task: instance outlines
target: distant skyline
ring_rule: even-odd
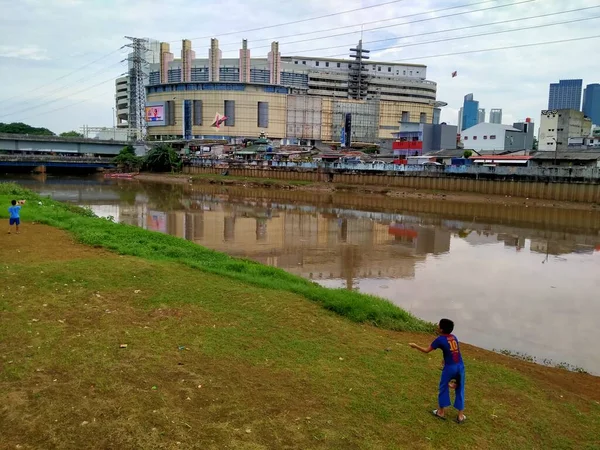
[[[551,83],[549,86],[549,97],[547,109],[551,110],[566,109],[571,109],[581,111],[581,107],[583,84],[583,79],[562,79],[555,83]]]
[[[547,108],[549,83],[562,79],[582,78],[585,84],[600,82],[600,76],[590,63],[589,52],[600,40],[595,39],[433,58],[423,57],[592,36],[597,34],[598,19],[463,39],[456,37],[510,30],[600,15],[600,8],[531,19],[525,18],[580,8],[600,6],[596,0],[573,0],[567,4],[556,0],[462,0],[402,0],[382,6],[279,27],[274,25],[385,3],[390,0],[305,0],[302,4],[269,0],[223,0],[215,7],[208,8],[198,2],[141,0],[120,1],[116,0],[0,0],[2,40],[0,44],[0,100],[3,106],[0,122],[22,121],[35,126],[44,126],[58,133],[83,126],[113,126],[114,79],[126,71],[126,64],[121,62],[127,55],[125,36],[140,36],[171,42],[173,52],[179,53],[183,38],[192,38],[193,49],[199,57],[206,57],[211,37],[219,37],[224,58],[238,57],[242,38],[246,38],[253,57],[265,57],[270,40],[278,40],[283,55],[331,56],[348,54],[351,47],[362,37],[374,60],[422,63],[428,65],[428,79],[438,84],[437,98],[449,104],[442,111],[441,120],[455,125],[465,93],[473,92],[483,107],[503,106],[503,123],[509,124],[530,117],[537,123],[540,111]],[[569,64],[554,64],[557,54],[569,54]],[[499,8],[448,17],[441,17],[469,10],[478,10],[511,4]],[[445,11],[430,12],[466,4],[472,5]],[[512,21],[502,24],[488,25],[500,21]]]

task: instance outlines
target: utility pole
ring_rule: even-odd
[[[129,63],[129,113],[128,117],[129,133],[130,137],[135,136],[136,142],[145,139],[146,133],[145,113],[146,95],[145,79],[147,75],[145,70],[149,64],[145,58],[148,48],[148,40],[147,39],[124,36],[132,42],[126,45],[134,51],[126,58]]]

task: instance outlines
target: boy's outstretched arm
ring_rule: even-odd
[[[429,353],[434,350],[435,350],[434,348],[430,346],[426,348],[424,347],[422,347],[414,343],[409,343],[409,346],[420,351],[424,353]]]

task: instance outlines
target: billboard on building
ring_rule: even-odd
[[[157,231],[162,233],[167,234],[167,217],[166,213],[157,211],[148,211],[146,223],[146,227],[148,230]]]
[[[145,120],[147,126],[162,126],[166,125],[166,107],[164,102],[154,102],[152,103],[148,103],[145,108]]]

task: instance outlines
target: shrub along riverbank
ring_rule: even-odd
[[[193,243],[172,236],[145,230],[138,227],[114,223],[108,220],[96,218],[91,211],[43,198],[32,192],[13,184],[0,184],[0,203],[9,204],[10,199],[16,198],[29,200],[22,212],[23,220],[33,220],[69,231],[83,244],[98,247],[103,247],[121,254],[135,256],[153,260],[178,262],[193,268],[243,281],[261,287],[292,292],[303,296],[320,304],[327,309],[346,317],[355,322],[367,323],[386,329],[402,331],[433,331],[433,325],[417,318],[386,300],[363,294],[342,289],[329,289],[279,269],[246,260],[233,257],[201,247]]]
[[[431,326],[376,298],[324,289],[280,271],[202,249],[182,240],[94,218],[85,210],[43,199],[17,187],[0,185],[0,206],[15,198],[26,198],[21,235],[0,233],[0,448],[110,448],[171,449],[175,448],[234,449],[445,449],[598,448],[600,423],[600,378],[531,364],[461,344],[467,368],[467,423],[462,425],[434,418],[428,412],[435,407],[441,354],[423,355],[409,348],[407,342],[429,343],[430,334],[395,331],[354,323],[360,321],[387,328],[429,330]],[[323,309],[320,305],[351,318],[353,322]],[[0,208],[0,217],[6,218],[6,207]]]

